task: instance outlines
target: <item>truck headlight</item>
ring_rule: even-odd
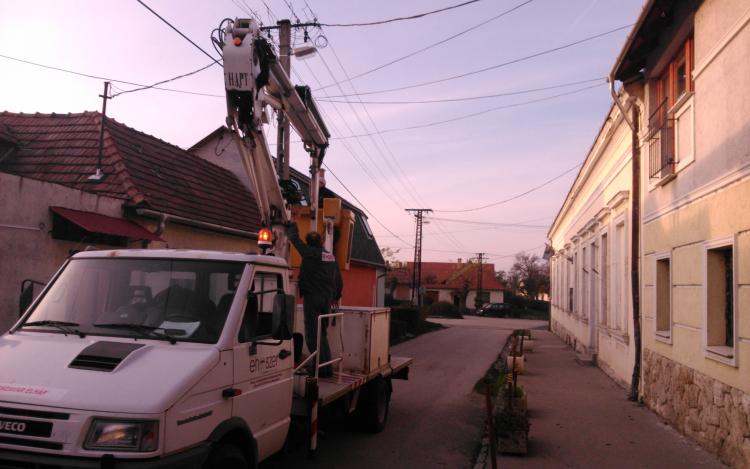
[[[157,450],[158,444],[159,421],[118,421],[95,419],[92,424],[83,448],[90,450],[105,451],[117,451],[150,452]]]

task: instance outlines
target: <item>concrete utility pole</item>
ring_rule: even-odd
[[[278,110],[278,117],[277,152],[277,173],[281,179],[286,180],[290,179],[289,172],[290,124],[283,110]],[[279,33],[279,54],[280,62],[288,77],[291,70],[290,64],[291,44],[291,24],[290,20],[286,19],[277,22]]]
[[[416,234],[415,251],[412,286],[412,303],[416,294],[418,301],[418,306],[422,306],[422,299],[418,291],[421,287],[421,260],[423,213],[426,212],[432,212],[432,209],[406,209],[407,212],[415,212],[416,226]]]
[[[109,91],[110,82],[106,81],[104,83],[104,94],[99,96],[103,98],[103,103],[101,120],[99,141],[98,154],[97,167],[95,172],[96,173],[88,177],[88,180],[97,181],[101,180],[104,176],[102,169],[103,147],[104,132],[106,116],[106,112],[107,100],[110,99],[108,95]]]

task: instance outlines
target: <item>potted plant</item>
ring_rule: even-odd
[[[516,369],[518,374],[523,374],[524,366],[524,359],[523,352],[516,351],[515,362]],[[507,366],[509,371],[512,372],[514,369],[514,358],[511,353],[507,358]]]
[[[522,387],[514,386],[513,388],[512,405],[513,411],[526,415],[528,408],[528,399],[526,394]],[[504,408],[507,408],[507,403],[508,387],[504,386],[502,390],[502,397],[501,401]]]
[[[527,443],[530,426],[527,416],[512,409],[505,409],[495,415],[495,433],[498,440],[498,450],[502,453],[518,453],[523,454],[527,452]]]

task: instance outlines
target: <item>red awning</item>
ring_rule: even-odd
[[[134,222],[95,213],[75,210],[59,207],[50,207],[50,210],[65,218],[71,222],[87,231],[104,234],[139,239],[155,241],[164,241],[164,240]]]

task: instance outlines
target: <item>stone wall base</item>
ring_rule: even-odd
[[[750,469],[750,395],[649,350],[643,349],[643,400],[646,405],[679,431],[719,456],[722,461],[734,468]]]

